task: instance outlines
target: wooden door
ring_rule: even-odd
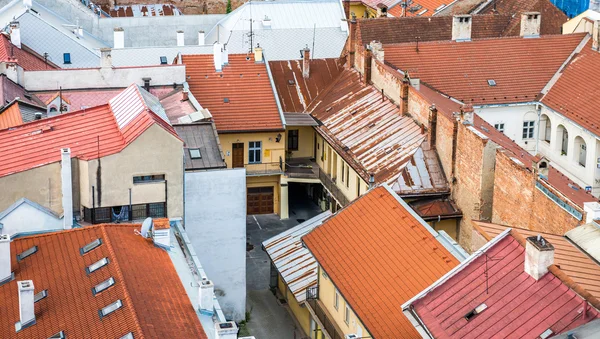
[[[248,188],[247,199],[247,215],[260,214],[270,214],[274,213],[274,192],[273,187],[257,187],[253,188]]]
[[[232,167],[235,168],[243,168],[244,166],[244,144],[242,143],[233,143],[232,146]]]

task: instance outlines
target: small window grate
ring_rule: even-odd
[[[48,295],[47,290],[43,290],[34,295],[34,303],[36,303],[41,300],[47,297]]]
[[[21,261],[27,257],[37,252],[38,251],[38,247],[36,246],[34,246],[30,248],[17,255],[17,260],[20,261]]]
[[[89,274],[107,265],[109,262],[108,258],[105,257],[87,267],[86,268],[86,273]]]
[[[98,311],[99,313],[100,318],[106,317],[106,316],[115,311],[121,308],[123,305],[121,300],[117,300],[117,301],[112,303]]]
[[[94,287],[92,289],[93,295],[95,295],[107,289],[115,284],[115,281],[112,277],[108,279],[102,282],[101,282]]]
[[[81,255],[88,253],[98,247],[102,244],[102,240],[99,238],[95,240],[81,248],[80,251]]]
[[[189,149],[189,151],[191,159],[200,159],[202,158],[201,154],[200,149]]]

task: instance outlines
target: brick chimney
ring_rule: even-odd
[[[554,247],[545,239],[539,235],[537,236],[533,236],[526,239],[525,259],[524,268],[525,272],[535,279],[536,281],[542,278],[548,271],[548,267],[554,263]]]
[[[468,125],[473,125],[474,121],[474,110],[472,105],[470,104],[463,104],[461,108],[461,116],[463,124]]]
[[[363,54],[363,61],[364,73],[361,78],[363,83],[368,85],[371,79],[371,65],[372,57],[371,50],[366,48]]]
[[[377,17],[387,17],[387,15],[388,7],[382,3],[379,3],[377,6]]]
[[[116,27],[115,29],[114,27],[113,46],[116,49],[124,48],[124,32],[123,28],[120,27]]]
[[[373,57],[377,60],[381,62],[384,62],[384,51],[382,43],[378,41],[372,41],[370,44],[370,48],[372,52]]]
[[[349,56],[348,63],[349,63],[348,67],[354,67],[355,63],[356,41],[356,35],[357,25],[356,16],[353,15],[351,21],[350,19],[349,35],[346,48],[348,52]]]
[[[521,18],[520,35],[522,37],[531,38],[540,36],[541,14],[538,12],[526,12],[521,14]]]
[[[29,326],[35,324],[36,321],[34,309],[34,285],[32,280],[25,280],[23,281],[19,281],[17,282],[19,298],[19,308],[20,320],[16,326],[18,332],[24,328]]]
[[[472,19],[471,15],[456,15],[453,17],[452,30],[452,41],[471,41]]]
[[[400,91],[400,110],[402,115],[408,115],[408,101],[409,95],[410,79],[408,75],[408,71],[404,71],[404,76],[401,82]]]
[[[62,148],[61,151],[61,181],[62,193],[63,215],[63,229],[71,229],[73,226],[73,207],[72,184],[71,156],[70,148]]]
[[[180,46],[185,46],[184,37],[184,31],[180,30],[178,30],[177,33],[177,46],[182,47]]]
[[[111,48],[102,48],[100,49],[101,53],[101,68],[112,68],[112,61],[111,52]]]
[[[310,50],[307,46],[304,50],[303,48],[303,62],[302,73],[304,78],[309,78],[310,76]]]
[[[428,142],[430,146],[430,149],[435,150],[436,148],[436,143],[437,121],[437,117],[438,111],[434,103],[429,108],[429,118],[428,120],[429,124],[428,131],[429,129],[428,136]]]
[[[6,234],[0,234],[0,284],[1,284],[11,279],[12,275],[11,264],[10,237],[10,235]]]
[[[11,28],[10,37],[11,43],[15,46],[19,48],[21,48],[21,40],[20,25],[18,21],[14,21],[10,23],[10,30]]]

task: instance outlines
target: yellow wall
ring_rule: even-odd
[[[296,127],[292,126],[288,126],[286,132],[286,149],[287,147],[287,135],[289,130],[299,130],[298,147],[298,151],[291,151],[291,158],[313,158],[313,150],[314,138],[315,132],[313,128],[309,126],[300,126]]]
[[[306,307],[301,307],[297,301],[294,295],[289,290],[279,274],[278,286],[281,293],[286,293],[285,298],[292,313],[292,314],[300,325],[305,334],[309,335],[310,329],[310,313]]]
[[[268,163],[279,162],[280,156],[284,161],[285,157],[285,149],[286,145],[285,132],[245,133],[219,134],[219,137],[223,151],[225,155],[225,161],[227,165],[227,168],[232,168],[232,143],[244,143],[244,164],[248,164],[248,150],[250,141],[262,141],[262,163]],[[278,134],[282,135],[280,142],[276,142],[276,138]]]
[[[350,13],[351,17],[353,12],[357,18],[364,18],[365,14],[366,8],[362,3],[352,3],[354,4],[350,4]]]
[[[280,175],[273,175],[271,176],[248,176],[246,179],[246,185],[249,189],[249,187],[274,187],[274,213],[280,214]]]
[[[339,305],[337,310],[334,306],[335,294],[336,288],[331,280],[324,272],[319,265],[319,275],[318,279],[319,283],[319,299],[333,318],[332,319],[344,333],[344,335],[351,334],[355,334],[364,337],[370,337],[370,335],[364,326],[353,311],[351,305],[349,305],[350,309],[350,315],[348,325],[345,321],[345,312],[346,302],[340,293],[339,296]]]
[[[0,178],[0,211],[4,210],[21,198],[26,198],[43,206],[50,209],[59,214],[63,212],[62,204],[61,179],[61,161],[44,166],[6,176]],[[61,150],[57,148],[56,151],[58,154]]]
[[[457,240],[457,222],[459,222],[455,219],[446,219],[448,220],[443,220],[439,222],[433,221],[428,222],[429,226],[430,225],[437,231],[443,230],[444,231],[455,240]]]

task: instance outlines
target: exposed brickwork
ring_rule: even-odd
[[[161,1],[153,0],[98,0],[93,2],[103,7],[103,8],[108,7],[128,5],[149,4],[173,4],[185,14],[189,15],[194,14],[203,14],[204,3],[206,4],[207,12],[206,14],[222,14],[226,13],[227,0],[188,0],[184,1],[178,0],[159,0]],[[231,0],[233,10],[245,3],[247,1],[241,0]]]

